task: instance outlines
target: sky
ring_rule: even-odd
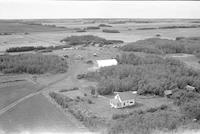
[[[59,18],[200,18],[200,1],[76,1],[54,0],[0,0],[0,19],[43,19],[50,18],[48,19]]]

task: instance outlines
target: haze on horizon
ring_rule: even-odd
[[[26,0],[0,0],[0,19],[45,19],[68,18],[177,18],[200,19],[200,1],[71,1],[59,0],[55,1],[51,0],[52,1],[46,0],[40,1],[38,0],[34,1],[30,0],[24,1]]]

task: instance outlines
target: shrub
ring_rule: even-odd
[[[111,25],[101,24],[99,24],[99,27],[113,27]]]
[[[89,98],[88,100],[88,104],[93,104],[93,103]]]
[[[78,74],[77,77],[77,79],[82,79],[86,77],[86,74]]]
[[[49,72],[50,73],[57,73],[66,72],[68,67],[67,62],[63,60],[59,57],[54,55],[50,55],[34,54],[23,54],[19,55],[4,55],[0,57],[0,71],[2,71],[4,73],[24,73],[37,74],[41,74]]]
[[[135,113],[127,118],[123,119],[124,120],[120,119],[120,118],[115,121],[114,122],[108,130],[108,133],[111,134],[120,134],[118,133],[128,134],[134,132],[134,134],[147,134],[152,133],[155,129],[160,130],[166,129],[169,130],[173,130],[177,128],[180,124],[181,120],[182,117],[178,114],[174,112],[168,111],[155,111],[157,112],[141,114]]]
[[[101,30],[106,33],[120,33],[118,30],[106,29]]]
[[[72,101],[74,101],[70,98],[65,96],[54,92],[50,92],[49,95],[51,97],[61,106],[64,108],[68,108],[69,107],[68,103]]]
[[[85,63],[89,64],[93,64],[93,61],[91,60],[89,60]]]
[[[194,100],[187,102],[181,105],[181,112],[183,113],[188,117],[194,119],[200,120],[200,98],[198,101],[194,101]]]
[[[7,49],[6,52],[19,52],[32,51],[36,51],[46,49],[46,47],[40,46],[36,47],[32,46],[26,46],[22,47],[12,47]]]
[[[130,43],[126,45],[121,48],[124,51],[132,51],[150,53],[161,54],[178,53],[185,53],[194,54],[200,52],[200,46],[198,45],[200,42],[199,38],[190,37],[190,38],[181,37],[177,37],[177,39],[176,40],[172,40],[156,38],[151,38],[143,40],[135,41],[137,42]]]
[[[97,26],[96,26],[89,26],[85,28],[88,30],[96,30],[101,28]]]
[[[191,101],[200,101],[200,95],[198,93],[190,91],[183,90],[179,90],[175,92],[174,92],[172,96],[172,99],[174,99],[174,103],[179,106],[184,105],[182,104],[189,103]]]

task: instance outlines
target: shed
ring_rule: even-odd
[[[194,91],[195,89],[195,87],[188,85],[184,88],[186,88],[186,90],[190,91]]]
[[[131,92],[118,92],[113,99],[110,100],[110,103],[111,107],[116,108],[123,108],[129,106],[131,106],[135,104],[135,99],[136,95]]]
[[[164,94],[166,97],[170,97],[172,94],[172,90],[166,90],[165,89]]]

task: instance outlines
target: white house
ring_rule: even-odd
[[[110,100],[110,104],[112,108],[121,108],[134,105],[135,103],[135,94],[134,94],[131,92],[118,92],[113,99]]]

